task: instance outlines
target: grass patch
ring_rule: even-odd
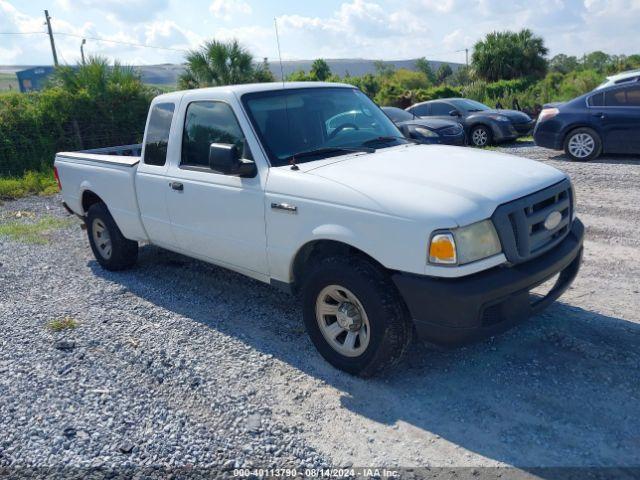
[[[527,143],[529,142],[533,142],[534,140],[532,135],[530,135],[526,136],[520,137],[516,139],[516,142],[523,142]]]
[[[54,231],[72,224],[73,219],[64,219],[48,216],[42,218],[36,222],[30,223],[12,220],[4,223],[0,223],[0,236],[6,236],[13,240],[31,244],[44,244],[48,242],[47,235]]]
[[[0,199],[5,200],[11,200],[34,194],[45,195],[51,195],[57,193],[58,189],[52,170],[41,172],[27,172],[21,177],[0,177]]]
[[[78,326],[78,322],[73,318],[69,316],[67,316],[60,319],[55,319],[49,322],[47,326],[51,331],[58,332],[66,330],[70,330],[74,329]]]

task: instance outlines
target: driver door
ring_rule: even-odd
[[[211,143],[236,144],[246,159],[253,158],[240,125],[230,105],[221,101],[197,100],[185,105],[184,123],[180,158],[173,162],[167,174],[168,207],[173,232],[179,247],[182,251],[195,257],[233,269],[257,278],[267,275],[266,242],[264,211],[264,191],[261,185],[259,172],[253,178],[243,178],[214,171],[209,166],[209,147]]]

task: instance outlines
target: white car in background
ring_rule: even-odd
[[[640,69],[630,70],[631,71],[622,72],[612,76],[607,77],[605,81],[594,90],[598,90],[612,86],[617,85],[624,83],[640,82]]]

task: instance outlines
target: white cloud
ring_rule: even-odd
[[[435,11],[442,13],[448,13],[453,11],[455,4],[454,0],[421,0],[421,5],[428,10]]]
[[[246,2],[242,0],[214,0],[212,4],[210,5],[209,10],[216,18],[221,18],[229,22],[236,14],[243,15],[250,15],[253,11],[251,6]]]
[[[105,42],[111,40],[183,50],[197,47],[205,39],[213,38],[224,40],[236,38],[258,58],[266,56],[273,60],[278,57],[272,17],[277,14],[283,57],[288,59],[337,58],[371,58],[394,59],[425,57],[437,60],[464,62],[464,54],[456,51],[468,47],[491,31],[529,28],[544,38],[551,55],[562,53],[577,55],[599,49],[612,53],[637,53],[639,49],[633,39],[640,24],[640,0],[422,0],[406,0],[401,4],[393,0],[342,0],[336,5],[329,2],[315,3],[312,8],[307,2],[287,3],[287,8],[276,0],[263,0],[260,4],[247,0],[194,0],[190,2],[176,2],[169,0],[53,0],[50,10],[60,62],[76,63],[80,55],[79,46],[82,37],[97,37],[106,41],[87,40],[85,53],[103,55],[129,63],[145,64],[183,61],[183,51],[152,49]],[[47,35],[0,36],[0,64],[51,64],[51,53]],[[42,11],[18,0],[0,0],[0,32],[44,32]]]
[[[354,0],[350,3],[343,3],[334,14],[326,18],[301,16],[296,14],[279,17],[278,22],[286,29],[316,29],[328,32],[339,33],[352,38],[379,38],[383,35],[391,34],[396,35],[412,32],[428,32],[426,24],[419,18],[406,11],[389,11],[382,8],[379,4],[360,0]]]
[[[77,23],[67,21],[52,12],[52,23],[59,63],[64,64],[77,64],[80,59],[80,44],[83,38],[88,38],[84,50],[86,55],[98,55],[105,56],[112,60],[116,59],[128,64],[147,64],[171,62],[182,63],[184,56],[184,50],[194,48],[202,41],[202,37],[194,32],[181,27],[171,20],[153,20],[136,24],[132,26],[121,22],[113,24],[101,23],[98,27],[92,22]],[[47,35],[43,34],[37,35],[19,35],[2,38],[3,43],[0,49],[0,64],[52,64],[52,55]],[[42,16],[29,16],[5,0],[0,0],[0,31],[35,32],[45,32]],[[168,48],[173,50],[138,47],[122,43],[156,46]]]
[[[450,50],[458,50],[466,48],[473,43],[473,38],[467,34],[466,35],[462,29],[457,29],[444,36],[442,43],[445,49]]]
[[[160,14],[168,8],[169,4],[169,0],[56,0],[56,5],[68,12],[95,10],[102,12],[112,21],[125,22],[130,24],[143,22]]]

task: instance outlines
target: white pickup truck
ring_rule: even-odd
[[[367,377],[398,360],[415,333],[424,340],[452,344],[495,333],[547,306],[566,290],[578,272],[582,256],[584,226],[575,216],[574,188],[565,174],[547,165],[518,157],[474,149],[410,143],[369,97],[350,85],[323,83],[276,83],[222,87],[169,93],[155,98],[151,105],[140,156],[110,155],[98,152],[58,153],[54,162],[66,208],[85,219],[90,244],[98,262],[106,269],[117,270],[133,266],[141,241],[225,267],[301,296],[305,326],[318,351],[335,367]],[[531,295],[531,289],[556,276],[558,280],[544,296]]]

